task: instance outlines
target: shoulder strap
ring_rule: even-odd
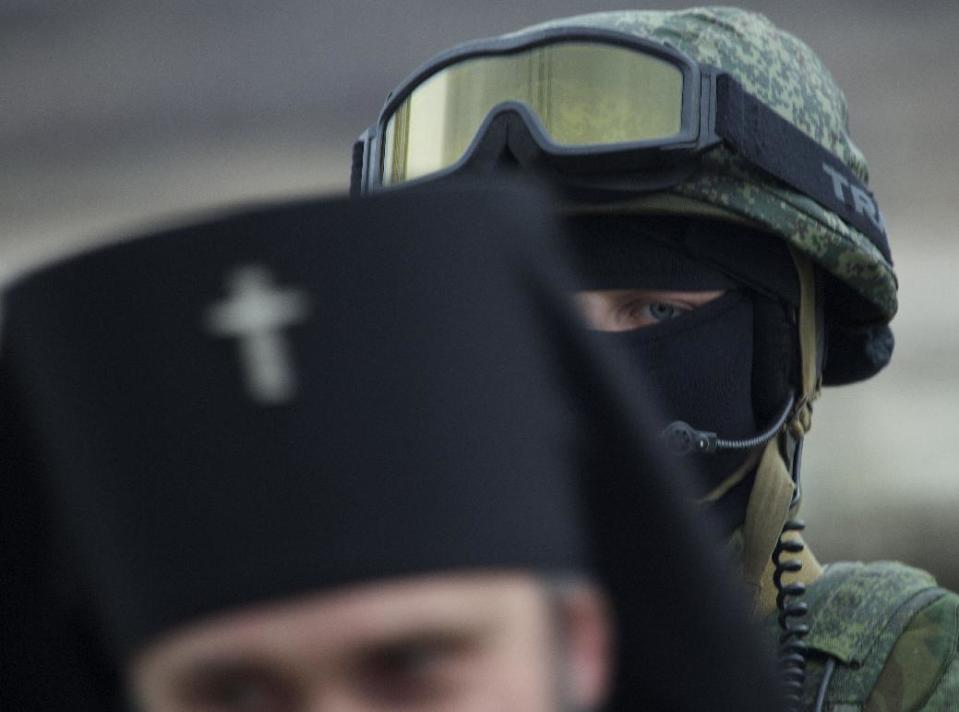
[[[821,579],[811,586],[805,599],[810,609],[809,617],[810,633],[806,641],[811,649],[833,657],[839,661],[829,687],[828,699],[833,704],[862,705],[876,684],[883,667],[896,642],[917,612],[945,594],[930,574],[895,562],[877,562],[872,564],[842,563],[830,565]]]

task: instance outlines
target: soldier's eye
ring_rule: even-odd
[[[635,329],[650,326],[677,318],[692,310],[691,306],[665,301],[649,301],[645,299],[639,299],[627,303],[617,310],[616,321],[622,329]]]
[[[666,302],[655,302],[648,305],[649,316],[657,322],[666,321],[678,317],[685,313],[689,309],[683,309],[677,305]]]

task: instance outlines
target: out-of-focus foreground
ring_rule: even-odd
[[[352,139],[375,118],[386,92],[433,53],[462,40],[506,31],[547,18],[611,8],[591,0],[518,0],[502,3],[426,0],[257,3],[251,0],[218,3],[8,0],[0,6],[0,279],[39,260],[117,233],[248,200],[346,190]],[[827,391],[818,405],[804,466],[808,538],[822,558],[896,558],[930,568],[948,586],[959,589],[959,559],[952,546],[959,532],[959,470],[952,458],[959,413],[959,311],[950,288],[959,267],[959,244],[953,239],[959,210],[959,97],[945,68],[954,67],[959,5],[951,0],[922,0],[918,3],[757,0],[743,3],[806,40],[832,70],[849,99],[853,137],[869,159],[873,185],[887,220],[901,285],[901,311],[893,325],[899,343],[891,366],[870,383]],[[662,0],[656,8],[683,7],[684,3]]]

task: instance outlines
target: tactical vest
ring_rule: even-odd
[[[918,709],[959,711],[951,706],[959,690],[959,679],[952,679],[959,671],[957,652],[959,597],[937,586],[933,577],[927,573],[895,562],[838,563],[827,566],[822,577],[812,584],[802,599],[810,606],[805,621],[811,628],[806,640],[810,648],[802,710],[830,712],[887,712]],[[936,612],[930,621],[923,620],[920,633],[923,643],[899,659],[891,661],[900,669],[887,669],[887,663],[903,635],[924,611]],[[933,701],[931,707],[925,707],[934,689],[947,700],[944,707]],[[765,623],[771,628],[776,625],[774,616]],[[824,691],[824,703],[816,707]]]

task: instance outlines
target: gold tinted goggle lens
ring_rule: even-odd
[[[507,55],[473,57],[443,68],[414,89],[389,118],[384,132],[382,173],[384,186],[411,180],[450,168],[464,155],[489,112],[502,102],[519,102],[528,106],[551,141],[561,147],[590,147],[665,139],[675,136],[681,131],[683,82],[682,70],[667,61],[621,46],[580,41],[569,41],[535,47]]]

